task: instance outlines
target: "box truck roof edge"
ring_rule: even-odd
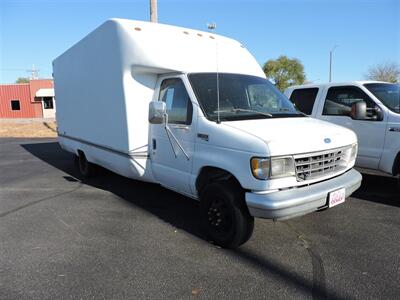
[[[258,63],[241,43],[233,39],[213,33],[170,25],[141,21],[113,18],[105,22],[55,59],[52,64],[57,64],[58,60],[62,58],[92,36],[100,32],[102,40],[98,41],[99,48],[104,43],[110,42],[110,35],[116,35],[115,44],[115,50],[119,50],[124,68],[141,71],[146,70],[151,73],[164,74],[162,73],[181,72],[185,73],[194,72],[208,72],[216,70],[216,56],[218,51],[218,68],[220,72],[244,74],[265,77]],[[108,27],[116,29],[112,31],[103,30]]]

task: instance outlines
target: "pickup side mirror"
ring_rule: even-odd
[[[378,107],[376,107],[375,110],[376,120],[378,121],[382,121],[384,118],[384,114],[382,110]]]
[[[149,104],[149,112],[148,119],[151,124],[162,124],[165,122],[166,106],[165,102],[159,101],[151,101]]]
[[[352,104],[351,113],[351,117],[356,120],[364,120],[366,119],[367,107],[366,102],[362,101],[359,101]]]

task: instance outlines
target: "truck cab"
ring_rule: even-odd
[[[252,218],[257,217],[278,220],[292,218],[339,204],[360,186],[361,175],[353,169],[357,150],[357,141],[353,131],[308,117],[297,111],[291,102],[263,77],[243,74],[207,72],[193,72],[162,75],[158,78],[155,92],[149,106],[150,129],[149,133],[150,157],[154,180],[165,187],[201,201],[202,212],[212,239],[223,246],[232,246],[246,239],[253,227]],[[235,237],[219,230],[228,224],[228,229],[243,233]]]
[[[350,82],[293,86],[285,90],[285,94],[299,110],[311,117],[330,122],[351,129],[357,134],[358,142],[358,153],[355,166],[379,171],[396,176],[400,174],[400,108],[399,85],[376,81],[354,81]]]

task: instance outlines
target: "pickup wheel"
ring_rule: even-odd
[[[201,194],[201,204],[200,202],[202,224],[209,238],[216,244],[225,248],[235,248],[246,242],[252,236],[254,225],[254,218],[249,213],[246,205],[243,199],[244,195],[243,191],[232,184],[228,184],[223,182],[210,183],[205,187]]]
[[[397,183],[397,189],[400,193],[400,174],[398,174]]]
[[[79,171],[81,175],[87,178],[95,176],[97,172],[97,166],[89,162],[86,158],[85,154],[81,151],[79,151],[77,156],[75,157],[75,161]]]

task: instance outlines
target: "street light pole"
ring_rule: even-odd
[[[157,0],[150,0],[150,18],[151,22],[157,23],[158,21],[157,4]]]
[[[332,78],[332,60],[333,52],[335,49],[336,47],[337,49],[337,45],[335,45],[330,51],[330,55],[329,70],[329,82],[331,82]]]

